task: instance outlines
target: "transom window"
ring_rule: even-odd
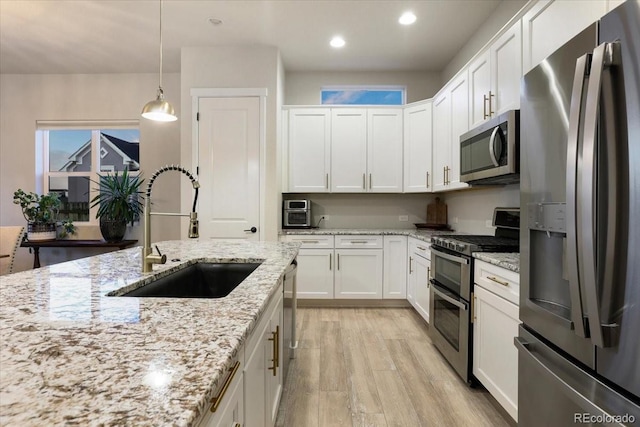
[[[399,86],[333,86],[331,87],[323,87],[321,90],[321,103],[324,105],[405,105],[405,87]]]
[[[140,137],[137,120],[125,123],[112,123],[88,125],[57,123],[38,123],[36,138],[37,143],[41,148],[42,157],[37,162],[37,169],[42,175],[42,194],[53,192],[58,193],[62,202],[57,220],[71,219],[75,222],[97,223],[94,212],[90,208],[90,201],[95,195],[99,173],[103,174],[128,169],[133,176],[138,175],[140,168],[140,160],[139,143]]]

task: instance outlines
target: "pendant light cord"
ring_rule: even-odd
[[[159,86],[159,90],[161,94],[163,94],[162,83],[162,75],[163,69],[162,71],[163,63],[163,54],[162,33],[162,16],[163,4],[163,0],[160,0],[160,54],[160,59]]]

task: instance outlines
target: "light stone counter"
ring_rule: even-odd
[[[167,265],[155,265],[152,273],[141,273],[141,248],[137,247],[6,276],[0,277],[0,425],[33,426],[72,424],[77,425],[192,425],[209,406],[209,402],[240,346],[251,332],[288,266],[298,253],[298,243],[280,243],[229,241],[191,241],[158,242],[159,249],[168,256]],[[264,262],[225,299],[190,299],[111,297],[105,294],[123,287],[134,288],[196,261],[219,262]]]
[[[474,252],[473,255],[475,258],[489,263],[512,271],[519,273],[520,257],[520,253],[500,253],[478,252]]]
[[[280,232],[281,235],[401,235],[411,237],[430,243],[431,241],[431,237],[435,235],[454,234],[464,234],[449,230],[412,229],[285,229]]]

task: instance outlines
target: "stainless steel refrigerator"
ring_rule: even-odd
[[[580,33],[524,76],[521,86],[521,257],[520,332],[515,341],[519,356],[519,426],[563,426],[582,423],[594,425],[640,424],[640,0],[629,0]]]

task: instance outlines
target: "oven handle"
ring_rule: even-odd
[[[469,310],[468,309],[468,305],[464,303],[456,300],[450,297],[442,292],[438,290],[436,282],[434,279],[431,279],[431,284],[432,284],[431,288],[437,296],[465,311]]]
[[[465,265],[469,264],[469,260],[465,258],[453,256],[437,250],[432,246],[431,249],[431,253],[448,260],[461,264],[465,264]]]

